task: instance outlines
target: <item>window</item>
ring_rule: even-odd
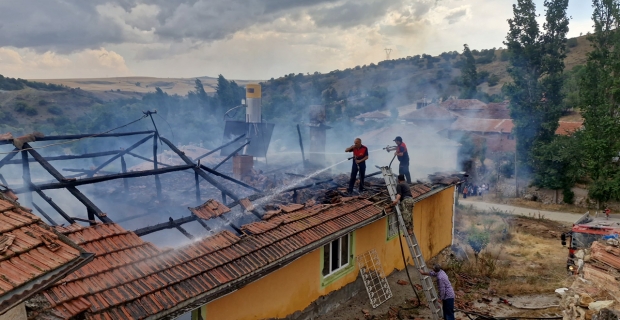
[[[338,271],[348,266],[350,262],[351,250],[351,233],[346,235],[327,244],[323,248],[323,264],[322,275],[327,276],[333,274]]]
[[[247,88],[247,93],[254,93],[254,88]]]
[[[388,229],[387,232],[387,240],[391,240],[392,239],[398,235],[398,222],[397,217],[395,211],[387,216]]]

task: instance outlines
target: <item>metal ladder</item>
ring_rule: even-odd
[[[424,272],[428,272],[428,270],[418,242],[414,233],[410,236],[407,231],[400,209],[399,205],[395,206],[399,226],[406,239],[411,256],[413,257],[416,268],[422,269]],[[420,275],[423,289],[433,319],[437,320],[443,317],[441,307],[438,300],[438,296],[432,280],[430,276]],[[393,202],[397,193],[396,189],[397,183],[390,167],[384,166],[385,167],[380,167],[390,196]]]

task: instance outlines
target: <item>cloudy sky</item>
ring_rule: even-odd
[[[501,47],[507,31],[507,19],[511,17],[513,0],[86,0],[0,0],[0,75],[33,79],[129,76],[186,77],[223,75],[232,79],[266,79],[290,73],[324,72],[378,62],[385,59],[384,48],[392,48],[391,58],[398,58],[424,53],[436,55],[444,51],[461,50],[464,42],[477,49]],[[571,18],[569,37],[591,31],[591,6],[588,0],[570,0],[569,14]],[[542,0],[537,0],[538,7],[542,14]]]

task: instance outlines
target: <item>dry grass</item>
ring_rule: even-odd
[[[451,277],[458,279],[457,273],[477,280],[477,285],[473,286],[469,283],[460,280],[456,281],[456,290],[468,292],[490,289],[495,290],[499,296],[508,295],[546,293],[551,293],[556,289],[566,285],[567,275],[565,268],[567,253],[566,249],[561,246],[559,240],[544,234],[544,230],[554,229],[555,224],[547,220],[530,218],[508,216],[500,212],[490,213],[483,213],[476,210],[459,208],[455,228],[459,231],[458,242],[466,251],[471,258],[467,261],[461,262],[451,261],[450,268]],[[474,258],[473,251],[468,247],[466,239],[466,231],[471,228],[487,229],[491,236],[489,244],[481,253],[477,262]],[[560,223],[555,227],[560,231],[563,227]],[[528,228],[522,228],[526,224],[530,224]]]

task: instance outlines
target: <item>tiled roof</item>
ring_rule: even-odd
[[[38,217],[34,215],[26,209],[0,195],[0,314],[41,290],[48,285],[58,280],[90,260],[92,256],[55,232]]]
[[[476,99],[448,99],[450,100],[443,101],[440,105],[445,108],[449,110],[473,110],[484,109],[488,106],[483,102]]]
[[[373,112],[369,112],[361,114],[355,117],[357,119],[363,119],[361,118],[370,119],[382,119],[389,118],[389,116],[382,112],[378,111],[371,111]]]
[[[144,242],[134,234],[114,224],[102,224],[68,232],[67,236],[86,248],[90,248],[97,253],[96,259],[77,273],[66,278],[55,286],[45,291],[44,295],[51,305],[42,315],[51,315],[65,320],[84,311],[87,319],[140,319],[155,315],[159,317],[179,309],[181,305],[187,305],[198,299],[212,299],[228,291],[231,286],[223,286],[236,281],[252,281],[261,277],[260,271],[268,266],[275,267],[294,252],[298,256],[308,252],[339,231],[345,231],[380,215],[382,210],[368,200],[356,198],[346,202],[333,205],[317,205],[274,216],[270,219],[249,224],[241,228],[250,235],[239,237],[226,230],[175,250],[164,251]]]
[[[583,127],[583,121],[570,122],[566,121],[559,121],[559,125],[555,132],[556,135],[569,135],[579,130]]]
[[[434,120],[436,121],[443,120],[447,121],[454,120],[458,117],[457,116],[443,107],[436,105],[432,105],[416,110],[406,114],[400,117],[401,119],[410,120]]]
[[[221,203],[212,199],[199,206],[194,208],[189,208],[190,211],[196,216],[202,219],[209,219],[217,217],[225,213],[230,212],[230,209]]]
[[[460,117],[450,126],[450,130],[460,131],[475,132],[488,133],[493,132],[497,133],[501,132],[506,133],[511,133],[514,126],[512,119],[488,119],[474,118]]]
[[[396,136],[401,136],[408,147],[419,146],[458,146],[459,144],[451,140],[444,138],[432,131],[412,124],[408,124],[398,123],[378,129],[367,132],[360,136],[364,145],[371,146],[384,146],[387,144],[392,142]]]

